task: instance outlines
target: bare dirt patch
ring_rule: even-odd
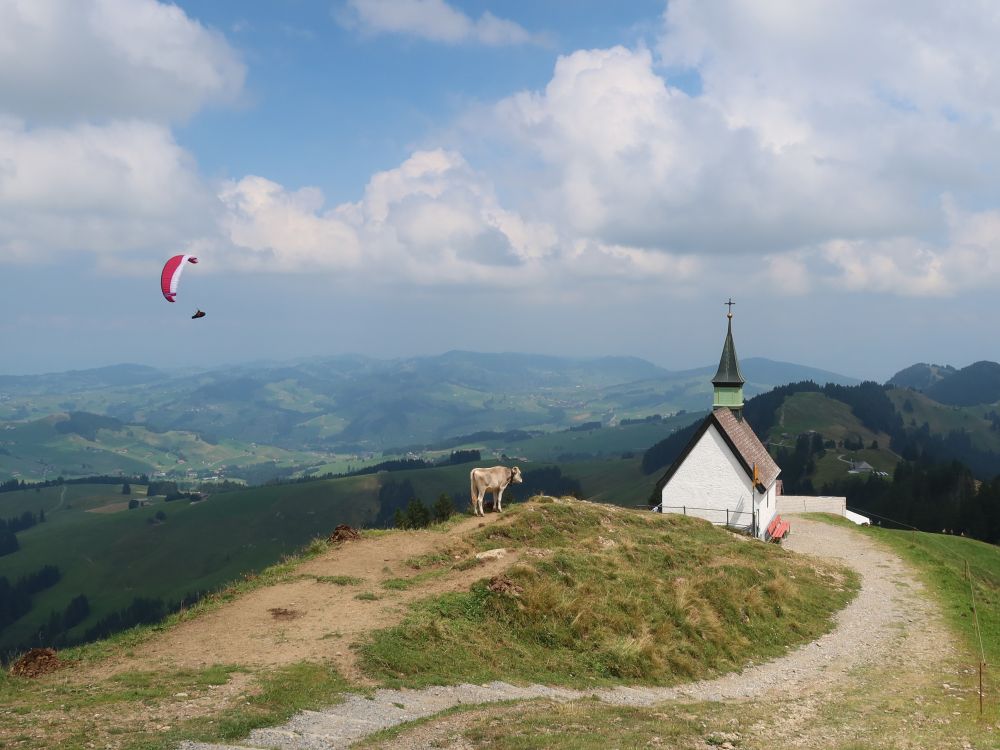
[[[422,578],[404,589],[384,589],[385,580],[416,578],[420,573],[409,564],[412,560],[454,546],[460,536],[482,525],[503,522],[503,515],[491,514],[483,518],[468,517],[444,531],[424,530],[397,532],[340,545],[297,567],[297,579],[253,591],[151,638],[129,656],[83,669],[97,678],[129,671],[196,669],[219,664],[238,664],[250,667],[280,666],[307,660],[332,664],[345,677],[367,685],[367,680],[359,671],[352,645],[372,631],[398,624],[412,601],[447,592],[467,590],[475,580],[496,575],[519,559],[517,553],[508,553],[503,559],[484,561],[470,570],[450,569],[437,576]],[[378,599],[358,599],[355,587],[324,585],[332,575],[361,579],[378,594]],[[274,611],[295,612],[296,616],[274,615]],[[210,650],[203,648],[206,643],[214,644]]]
[[[107,504],[86,510],[85,512],[92,513],[106,514],[115,513],[128,510],[128,501],[115,502]]]

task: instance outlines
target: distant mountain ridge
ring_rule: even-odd
[[[440,355],[383,360],[356,355],[313,358],[289,362],[256,362],[197,371],[170,372],[133,364],[28,377],[0,376],[0,421],[23,423],[57,413],[87,413],[154,430],[196,433],[209,443],[227,439],[287,449],[365,453],[406,445],[428,444],[483,431],[558,430],[593,421],[609,424],[622,419],[700,410],[710,407],[714,364],[691,370],[669,370],[637,357],[618,356],[577,358],[538,354],[452,351]],[[821,369],[751,357],[743,362],[748,397],[788,382],[811,379],[819,383],[853,384],[858,380]],[[90,418],[85,431],[101,423]]]
[[[887,381],[887,385],[912,389],[921,392],[938,403],[953,406],[972,406],[982,404],[993,404],[1000,401],[1000,363],[984,360],[979,361],[960,369],[947,365],[935,365],[919,363],[900,371]]]
[[[887,381],[887,385],[924,391],[937,382],[944,379],[958,371],[952,365],[940,365],[924,363],[917,363],[898,372]]]

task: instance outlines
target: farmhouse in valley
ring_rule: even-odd
[[[740,369],[732,333],[731,299],[728,315],[728,328],[718,370],[712,381],[714,387],[713,408],[685,448],[655,486],[659,504],[654,510],[669,513],[682,513],[706,519],[715,524],[744,528],[762,540],[787,532],[787,524],[771,524],[776,519],[779,468],[748,423],[743,420],[743,386],[745,382]]]

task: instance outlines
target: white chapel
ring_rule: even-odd
[[[654,509],[666,513],[682,513],[706,519],[715,524],[744,528],[757,538],[768,539],[772,520],[776,518],[779,468],[743,416],[743,387],[745,380],[741,373],[732,334],[731,300],[727,333],[718,370],[712,381],[714,387],[713,408],[679,456],[655,486],[660,504]]]

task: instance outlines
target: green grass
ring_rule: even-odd
[[[230,702],[229,707],[198,718],[154,721],[149,718],[165,706],[208,694],[212,688],[224,685],[234,673],[248,671],[237,666],[216,666],[205,669],[170,672],[129,672],[84,685],[58,679],[28,680],[0,676],[0,705],[30,721],[34,715],[44,715],[58,707],[58,719],[45,721],[21,742],[0,745],[38,750],[58,747],[62,750],[82,750],[104,746],[114,737],[115,746],[130,750],[165,750],[176,747],[180,741],[225,742],[245,737],[252,729],[281,723],[300,710],[320,708],[334,703],[346,692],[359,692],[335,671],[320,664],[301,663],[253,674],[246,695]],[[0,737],[10,742],[16,731],[13,720],[6,719],[0,729]]]
[[[442,568],[438,569],[428,570],[413,576],[402,578],[393,578],[383,581],[382,585],[386,590],[403,591],[421,584],[432,578],[438,577],[446,571]]]
[[[357,688],[346,681],[334,670],[324,665],[305,662],[271,670],[261,675],[259,682],[259,691],[249,697],[245,704],[231,709],[219,716],[193,721],[180,727],[167,738],[157,738],[158,744],[134,744],[129,750],[156,750],[175,746],[182,739],[206,742],[219,741],[234,741],[244,737],[253,729],[279,724],[301,710],[316,709],[334,704],[346,692],[358,692]]]
[[[511,523],[489,526],[472,534],[470,540],[479,550],[497,547],[550,549],[551,555],[525,557],[506,573],[523,592],[517,596],[493,593],[482,579],[468,593],[452,593],[419,602],[403,624],[377,633],[360,651],[362,662],[372,675],[388,684],[409,686],[503,679],[574,685],[608,684],[621,681],[670,684],[737,669],[751,659],[757,661],[783,653],[789,646],[809,640],[831,627],[831,615],[852,597],[858,584],[853,573],[832,567],[816,569],[778,547],[747,543],[696,519],[628,511],[587,503],[531,503],[513,507]]]
[[[500,750],[523,750],[545,748],[572,750],[603,750],[607,748],[682,747],[710,747],[723,744],[720,735],[706,729],[700,719],[688,711],[664,713],[647,709],[610,706],[595,700],[585,700],[562,705],[538,703],[519,706],[514,710],[501,711],[509,720],[477,720],[461,734],[472,746],[496,748]]]
[[[606,748],[730,748],[749,750],[760,748],[817,747],[832,750],[894,750],[908,748],[996,747],[1000,728],[980,719],[961,703],[944,701],[925,685],[892,684],[891,677],[879,672],[874,679],[861,678],[845,693],[829,693],[818,707],[795,700],[767,698],[738,702],[695,702],[673,701],[649,708],[609,705],[592,698],[559,704],[541,700],[509,705],[479,706],[465,716],[460,726],[439,731],[427,746],[463,745],[509,750],[602,750]],[[397,738],[408,739],[408,729],[425,722],[418,722],[372,737],[359,747],[376,748],[400,746]]]

